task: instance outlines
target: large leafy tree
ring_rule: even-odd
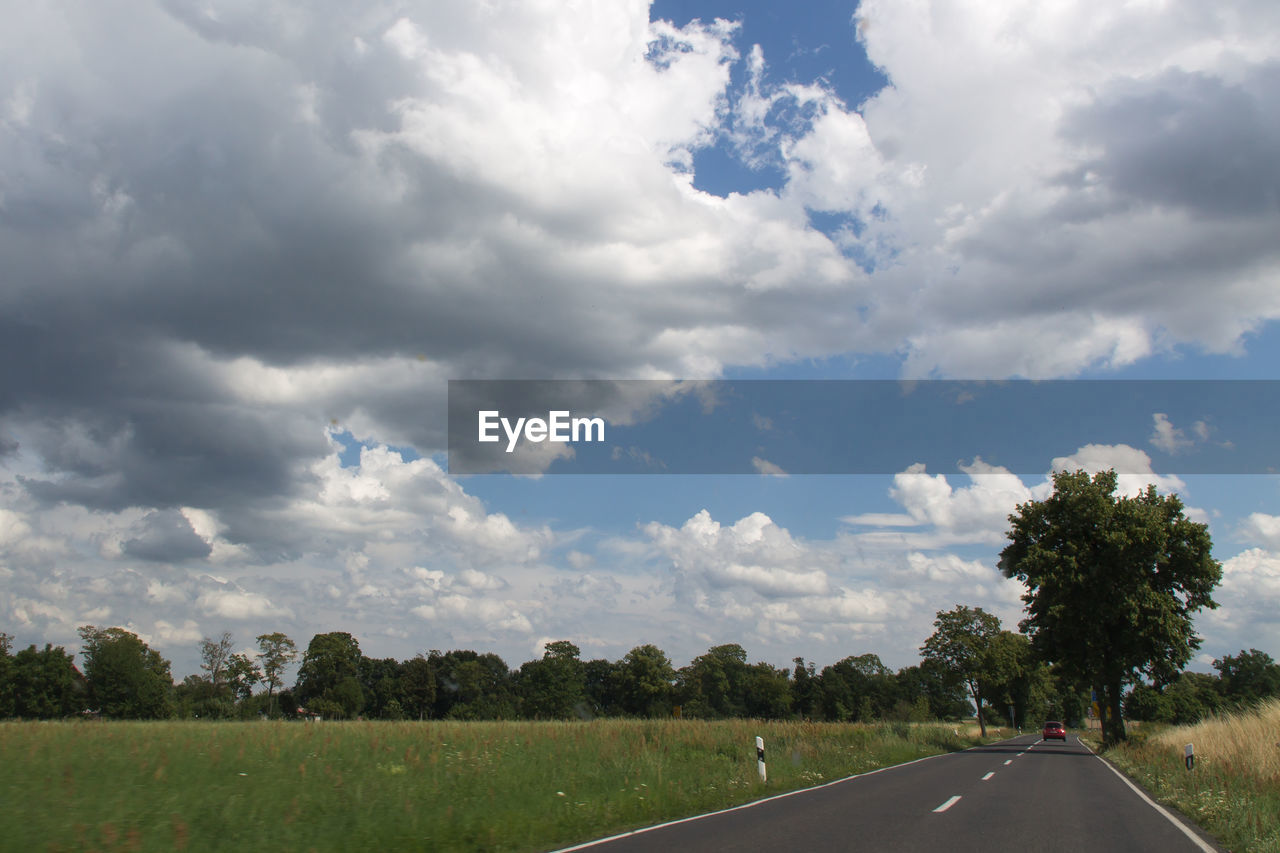
[[[357,640],[348,632],[331,632],[312,636],[299,670],[295,691],[298,699],[304,705],[321,699],[333,714],[335,705],[345,717],[356,716],[364,706],[365,698],[360,679],[362,654]]]
[[[745,696],[748,686],[750,669],[746,651],[739,644],[726,644],[713,647],[678,671],[675,695],[682,707],[685,716],[717,718],[740,717],[747,714]]]
[[[172,711],[170,695],[173,689],[170,662],[152,649],[135,634],[118,627],[100,628],[90,625],[77,630],[83,641],[84,674],[88,684],[89,704],[104,716],[123,718],[161,718],[170,716]]]
[[[46,644],[42,652],[33,645],[13,656],[12,677],[13,704],[9,712],[18,717],[44,719],[66,717],[82,709],[85,693],[84,678],[74,666],[73,657],[62,648]]]
[[[966,686],[975,706],[981,733],[985,738],[986,730],[983,702],[993,697],[988,695],[991,683],[998,679],[999,661],[994,659],[995,642],[1002,630],[999,618],[979,608],[959,606],[950,611],[939,611],[934,622],[935,631],[921,648],[923,660],[934,662],[956,674]]]
[[[1116,472],[1107,470],[1090,477],[1085,471],[1055,473],[1053,494],[1044,500],[1023,503],[1010,518],[1009,544],[1001,551],[1000,568],[1006,576],[1024,582],[1028,617],[1020,624],[1043,659],[1056,663],[1065,675],[1098,692],[1105,742],[1124,740],[1121,706],[1123,688],[1145,675],[1160,684],[1172,681],[1201,643],[1193,631],[1192,614],[1204,607],[1217,607],[1210,594],[1221,577],[1221,566],[1212,556],[1207,526],[1187,520],[1177,495],[1160,496],[1153,485],[1135,497],[1116,496]]]

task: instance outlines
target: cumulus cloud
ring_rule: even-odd
[[[1280,551],[1280,516],[1270,515],[1265,513],[1255,512],[1249,514],[1240,526],[1240,533],[1248,541],[1260,544],[1273,551]]]
[[[970,485],[955,489],[943,474],[928,475],[923,464],[918,463],[895,475],[890,494],[917,524],[928,525],[953,538],[953,542],[978,541],[995,544],[1002,540],[1008,527],[1008,516],[1018,504],[1033,499],[1034,494],[1018,476],[1001,467],[988,465],[979,458],[960,469],[970,478]]]
[[[33,14],[5,32],[10,87],[0,151],[14,166],[4,188],[5,296],[25,306],[3,320],[4,363],[33,366],[7,375],[0,416],[47,470],[25,486],[43,499],[116,509],[128,506],[222,508],[291,493],[325,449],[313,425],[334,418],[359,435],[427,451],[443,446],[440,385],[447,376],[710,376],[729,366],[858,351],[904,353],[909,374],[1068,376],[1094,364],[1126,365],[1176,341],[1226,352],[1280,309],[1276,288],[1276,138],[1274,11],[1240,0],[1204,14],[1178,4],[1113,9],[1101,0],[1030,10],[1016,3],[957,4],[946,12],[869,0],[859,5],[855,34],[890,84],[855,110],[821,82],[775,81],[767,57],[726,22],[650,22],[647,2],[558,6],[436,4],[310,5],[280,0],[250,16],[235,4],[131,4],[127,16],[91,8]],[[711,197],[692,188],[694,154],[726,138],[745,161],[774,163],[784,178],[779,189]],[[832,237],[810,226],[809,211],[832,212],[848,224]],[[121,20],[137,50],[119,49]]]
[[[645,533],[658,549],[670,558],[675,568],[690,578],[722,587],[743,586],[766,596],[815,594],[827,591],[827,578],[823,571],[807,567],[807,550],[763,513],[754,513],[724,528],[703,509],[678,529],[652,522],[645,527]]]
[[[293,615],[285,609],[279,608],[263,595],[224,585],[230,588],[211,590],[198,597],[195,605],[207,615],[237,622],[258,621],[269,619],[287,618]]]
[[[1163,494],[1178,492],[1186,488],[1185,482],[1175,475],[1158,475],[1152,469],[1150,457],[1144,452],[1128,445],[1107,445],[1091,444],[1080,448],[1069,456],[1055,458],[1052,463],[1052,471],[1070,471],[1083,470],[1091,476],[1110,468],[1122,473],[1117,473],[1117,490],[1120,494],[1132,496],[1146,490],[1149,485],[1153,485]]]
[[[9,166],[0,180],[0,544],[7,619],[55,642],[72,640],[77,620],[116,618],[175,641],[220,620],[363,626],[388,638],[411,611],[444,641],[551,635],[546,589],[575,589],[591,562],[575,556],[560,574],[557,531],[489,508],[439,467],[449,377],[715,377],[730,369],[870,352],[900,359],[908,376],[1060,376],[1136,363],[1178,345],[1231,354],[1280,313],[1277,171],[1280,6],[1263,0],[1145,4],[969,2],[939,5],[862,0],[853,33],[889,84],[855,108],[821,81],[780,79],[731,22],[651,22],[647,1],[559,3],[152,3],[130,0],[118,6],[35,4],[0,33],[0,158]],[[724,527],[701,513],[678,527],[651,525],[611,553],[631,561],[615,576],[593,567],[575,608],[610,593],[637,623],[670,605],[831,639],[930,605],[904,586],[885,591],[869,575],[964,577],[973,563],[934,559],[940,547],[994,544],[1014,503],[1042,493],[975,459],[964,487],[922,469],[899,472],[891,494],[902,512],[850,515],[875,529],[819,544],[801,541],[760,513]],[[726,153],[781,175],[775,188],[714,196],[697,189],[696,154],[727,142]],[[1055,461],[1093,471],[1123,457],[1121,490],[1184,488],[1135,448],[1091,446]],[[1208,430],[1156,421],[1154,440],[1174,448]],[[640,566],[661,557],[676,572],[640,583]],[[364,446],[355,465],[340,459],[338,433]],[[1267,521],[1244,528],[1270,548]]]
[[[1223,561],[1223,578],[1220,586],[1213,594],[1220,607],[1206,613],[1202,621],[1207,647],[1222,649],[1222,655],[1244,648],[1275,648],[1280,641],[1280,607],[1280,553],[1253,547]]]

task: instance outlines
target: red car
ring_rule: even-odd
[[[1044,724],[1042,735],[1043,740],[1047,741],[1053,739],[1061,740],[1065,743],[1067,737],[1066,730],[1062,722],[1054,721],[1049,721]]]

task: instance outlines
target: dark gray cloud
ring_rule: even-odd
[[[1075,143],[1101,149],[1101,155],[1082,164],[1076,175],[1081,179],[1093,172],[1115,192],[1132,201],[1182,207],[1202,217],[1275,215],[1280,209],[1280,118],[1275,92],[1280,91],[1280,64],[1251,66],[1238,82],[1229,82],[1215,75],[1171,70],[1151,78],[1118,80],[1107,87],[1094,102],[1073,112],[1065,121],[1062,135]]]
[[[185,516],[175,510],[148,513],[141,521],[141,530],[138,535],[124,542],[122,548],[125,555],[139,559],[156,562],[173,563],[191,559],[203,559],[211,553],[211,546],[198,536]]]

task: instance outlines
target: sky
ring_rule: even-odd
[[[620,428],[661,422],[700,380],[1088,380],[1278,380],[1280,369],[1280,7],[1271,0],[816,2],[785,8],[764,2],[283,2],[125,0],[35,4],[0,32],[0,632],[77,649],[79,625],[121,625],[172,659],[176,678],[198,671],[200,639],[229,631],[245,651],[260,633],[352,632],[368,656],[406,658],[433,648],[496,651],[514,668],[560,638],[611,661],[644,642],[661,646],[679,667],[717,643],[741,643],[753,661],[827,663],[871,651],[895,668],[914,664],[938,610],[980,605],[1016,629],[1023,589],[995,568],[1012,510],[1049,493],[1053,468],[1122,469],[1121,489],[1173,491],[1210,531],[1224,574],[1215,609],[1195,619],[1203,644],[1193,669],[1249,647],[1280,657],[1280,481],[1273,468],[1197,467],[1197,453],[1275,431],[1275,407],[1143,412],[1123,439],[1086,433],[1043,436],[1035,459],[1004,468],[977,441],[866,473],[798,473],[746,446],[735,473],[560,473],[573,449],[544,443],[518,474],[449,473],[447,393],[455,380],[651,380],[610,411]]]

